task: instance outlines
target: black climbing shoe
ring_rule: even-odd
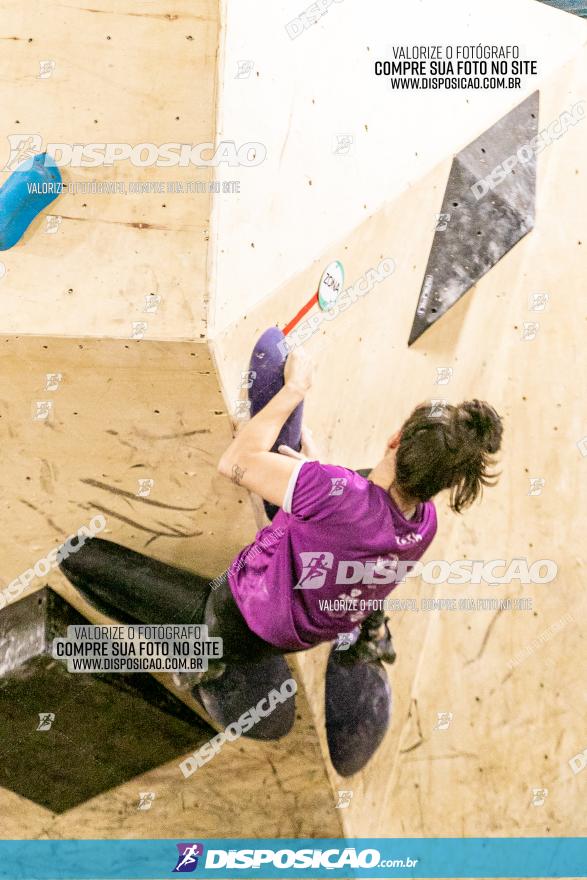
[[[393,644],[392,636],[388,624],[388,619],[383,612],[376,612],[364,622],[361,635],[366,627],[367,631],[367,643],[376,656],[385,663],[393,664],[397,657]],[[379,617],[379,619],[373,619]]]
[[[388,624],[388,619],[382,611],[375,611],[362,622],[359,637],[349,650],[341,653],[340,659],[353,662],[357,660],[378,660],[392,665],[396,659],[396,653],[393,646],[392,636]]]

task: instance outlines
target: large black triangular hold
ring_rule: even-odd
[[[557,9],[580,16],[587,19],[587,3],[582,0],[540,0],[540,1]]]
[[[412,344],[453,305],[535,225],[536,156],[531,144],[538,131],[539,92],[536,91],[453,158],[441,210],[428,261],[408,344]]]
[[[69,673],[65,664],[52,658],[51,647],[53,637],[66,635],[67,626],[88,624],[87,620],[51,589],[44,588],[4,608],[0,613],[0,785],[56,813],[61,813],[135,777],[194,750],[212,737],[215,732],[148,673],[95,674]],[[49,727],[43,722],[49,715]]]

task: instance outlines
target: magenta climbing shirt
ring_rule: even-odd
[[[418,560],[429,546],[436,532],[436,512],[432,502],[420,504],[413,519],[405,519],[386,491],[352,470],[315,461],[301,461],[292,474],[283,505],[270,525],[258,532],[254,542],[243,549],[228,569],[228,579],[234,598],[250,629],[267,642],[287,651],[301,650],[351,631],[377,607],[377,601],[385,598],[396,585],[398,563]]]

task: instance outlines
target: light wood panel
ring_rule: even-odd
[[[26,141],[28,135],[39,136],[45,149],[48,144],[200,144],[214,141],[218,4],[212,0],[126,4],[110,0],[48,4],[37,0],[24,4],[10,0],[2,6],[3,75],[0,84],[3,121],[0,130],[0,166],[9,159],[8,137]],[[134,321],[148,321],[147,339],[199,339],[205,328],[206,268],[210,195],[206,193],[130,192],[132,182],[152,184],[211,180],[210,167],[137,167],[127,160],[91,168],[63,167],[64,182],[71,185],[112,182],[127,186],[126,194],[64,193],[34,222],[18,245],[0,255],[7,274],[0,281],[3,302],[0,329],[13,333],[130,338]],[[162,298],[157,315],[144,314],[144,297],[153,292]],[[62,217],[57,233],[46,234],[46,213]],[[55,63],[51,77],[39,78],[41,60]],[[2,184],[10,172],[4,168],[0,175]]]
[[[584,165],[587,125],[583,120],[539,156],[537,227],[410,350],[406,344],[450,164],[448,160],[369,221],[217,339],[215,352],[226,387],[232,387],[256,336],[272,322],[283,326],[305,301],[324,264],[337,257],[344,261],[350,283],[387,255],[398,262],[394,275],[330,323],[326,321],[305,345],[317,360],[317,376],[307,403],[307,419],[331,460],[354,467],[374,464],[385,441],[421,399],[445,398],[452,402],[474,397],[490,400],[506,418],[501,483],[487,492],[483,503],[458,519],[439,501],[440,531],[427,559],[550,558],[560,566],[557,580],[549,585],[440,587],[418,584],[400,587],[398,596],[533,596],[534,611],[414,613],[391,617],[399,659],[389,675],[394,691],[394,723],[376,757],[363,773],[344,781],[329,768],[334,789],[354,789],[353,803],[342,815],[348,835],[465,835],[584,834],[584,817],[578,807],[586,780],[572,776],[567,760],[582,749],[585,715],[579,671],[586,661],[580,621],[585,609],[580,574],[583,561],[579,511],[584,503],[584,460],[576,444],[587,432],[580,400],[585,365],[583,286],[586,266],[587,216],[584,208],[587,186]],[[586,94],[583,54],[550,79],[541,92],[540,126],[546,126]],[[299,658],[322,734],[325,648]],[[570,611],[574,618],[553,640],[511,673],[507,661]],[[543,313],[529,310],[529,295],[548,291],[551,300]],[[454,712],[450,730],[434,732],[438,712]],[[550,789],[544,808],[531,807],[532,788]],[[521,340],[524,321],[540,323],[535,341]],[[450,385],[435,385],[437,367],[453,367]],[[546,480],[542,496],[529,496],[531,476]]]

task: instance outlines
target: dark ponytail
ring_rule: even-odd
[[[404,497],[425,502],[444,489],[451,489],[450,506],[457,513],[470,506],[481,493],[484,486],[494,485],[498,475],[490,472],[494,456],[500,449],[503,431],[502,419],[488,403],[474,399],[456,406],[448,405],[436,409],[426,405],[418,406],[403,426],[397,451],[395,484]]]

